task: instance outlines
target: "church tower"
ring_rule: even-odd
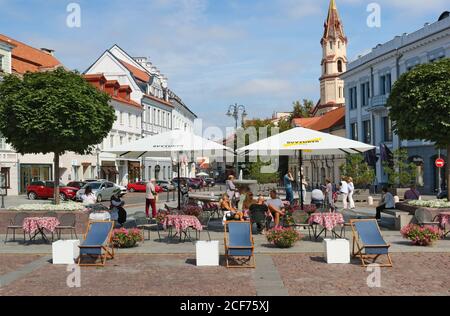
[[[335,0],[330,0],[328,15],[324,27],[324,33],[321,41],[323,56],[321,64],[322,68],[322,75],[320,78],[320,99],[319,103],[314,110],[314,116],[319,116],[331,110],[333,110],[345,104],[344,91],[344,82],[340,77],[342,73],[346,71],[347,65],[347,38],[345,35],[343,27],[336,5]]]

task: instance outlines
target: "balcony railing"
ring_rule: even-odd
[[[372,97],[369,102],[370,102],[370,106],[369,110],[371,111],[386,107],[387,102],[389,95],[390,94],[385,94],[387,95],[380,95]]]

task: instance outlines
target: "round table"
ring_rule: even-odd
[[[197,217],[189,215],[168,215],[164,218],[163,225],[164,229],[171,228],[175,228],[176,233],[173,237],[175,237],[178,233],[181,241],[182,234],[184,234],[186,239],[188,236],[188,229],[192,227],[194,229],[198,231],[202,231],[203,227]]]
[[[343,225],[345,222],[343,215],[341,213],[331,212],[319,212],[315,213],[312,213],[308,220],[309,225],[317,224],[322,226],[323,228],[319,234],[315,234],[316,241],[324,231],[326,235],[326,231],[332,232],[333,236],[341,237],[334,232],[335,227]]]
[[[42,235],[42,239],[48,242],[48,240],[45,234],[44,229],[52,233],[54,232],[56,228],[60,223],[58,219],[54,217],[28,217],[24,219],[22,227],[24,231],[30,235],[30,242],[35,239],[38,234]],[[31,238],[31,234],[35,234],[32,236]]]

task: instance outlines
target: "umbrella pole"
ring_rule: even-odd
[[[178,152],[177,167],[177,174],[178,176],[177,180],[178,184],[178,209],[181,210],[181,189],[180,172],[180,159],[179,154]]]
[[[300,181],[299,185],[300,195],[301,208],[303,211],[304,207],[304,198],[305,198],[303,194],[303,175],[302,171],[303,161],[303,153],[301,149],[299,152],[299,163]]]

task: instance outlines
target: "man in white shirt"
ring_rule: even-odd
[[[150,218],[149,211],[149,206],[153,207],[152,208],[152,218],[156,218],[157,214],[156,205],[156,186],[155,188],[156,181],[155,179],[151,179],[151,181],[146,184],[146,207],[145,209],[147,218]]]
[[[348,184],[346,180],[346,177],[342,176],[341,179],[340,193],[342,194],[343,200],[343,208],[344,210],[348,209],[348,202],[347,202],[349,190]]]

